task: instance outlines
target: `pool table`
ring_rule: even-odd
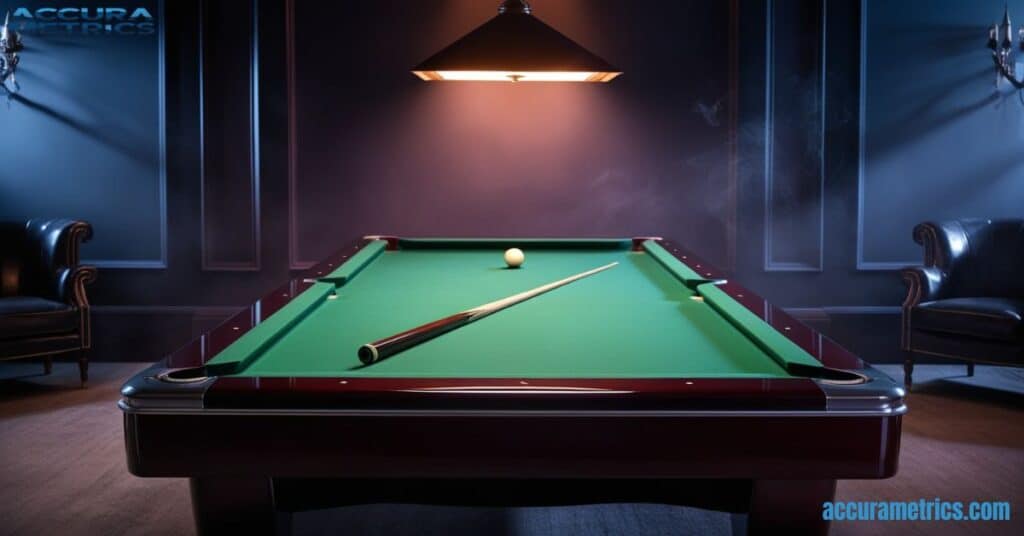
[[[617,239],[466,239],[369,236],[357,240],[127,382],[121,398],[129,470],[140,477],[190,477],[194,516],[199,532],[288,533],[292,512],[351,504],[412,503],[471,505],[547,505],[613,502],[657,502],[747,513],[747,533],[827,533],[820,503],[832,499],[837,479],[886,478],[896,473],[905,392],[899,385],[855,356],[741,286],[676,242],[652,237]],[[356,357],[359,346],[445,316],[612,262],[619,265],[501,311],[368,366]],[[522,268],[506,268],[502,253],[513,245],[527,252]]]

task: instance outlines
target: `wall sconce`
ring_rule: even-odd
[[[1008,6],[1004,6],[1004,15],[1001,23],[993,25],[989,30],[987,47],[992,50],[992,54],[996,69],[996,86],[998,87],[1002,79],[1006,79],[1018,90],[1024,89],[1024,80],[1017,79],[1013,52],[1013,28],[1008,13]],[[1024,25],[1018,31],[1018,47],[1024,52]]]
[[[10,12],[8,11],[5,17],[4,23],[0,30],[0,86],[9,97],[21,88],[16,80],[15,74],[19,61],[18,53],[24,48],[22,42],[20,34],[9,29],[9,24]]]

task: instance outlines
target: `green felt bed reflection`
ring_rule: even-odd
[[[216,357],[211,363],[238,361],[246,364],[237,374],[244,376],[327,376],[577,378],[740,377],[788,377],[784,369],[758,344],[735,328],[711,303],[694,299],[695,293],[684,285],[678,271],[670,270],[649,252],[632,252],[628,248],[528,249],[525,267],[516,270],[504,268],[501,247],[444,249],[437,246],[380,252],[363,269],[337,289],[337,299],[328,299],[332,283],[316,283],[307,300],[297,300],[270,318],[302,317],[296,322],[265,322]],[[374,365],[363,367],[357,357],[357,349],[363,344],[478,305],[615,261],[621,265],[522,303],[403,352]]]

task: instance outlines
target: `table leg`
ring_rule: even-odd
[[[291,514],[277,511],[274,502],[272,479],[265,477],[202,477],[190,479],[190,485],[194,517],[198,535],[242,534],[251,535],[286,535],[291,533]]]
[[[827,535],[830,523],[822,519],[823,503],[834,499],[836,480],[754,480],[752,488],[748,524],[748,535],[778,534]]]
[[[82,387],[85,387],[86,383],[88,380],[88,359],[89,357],[88,350],[84,349],[80,351],[79,356],[78,362],[80,374],[80,382]]]

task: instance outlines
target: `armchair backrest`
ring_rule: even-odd
[[[1011,297],[1024,298],[1024,219],[959,219],[941,222],[928,222],[917,225],[913,232],[915,242],[924,246],[924,265],[939,268],[948,280],[947,297]]]
[[[65,268],[73,268],[79,264],[79,244],[91,238],[91,226],[85,222],[62,219],[48,220],[35,219],[25,222],[0,222],[0,297],[13,296],[35,296],[58,300],[62,298],[62,285],[61,276]]]

